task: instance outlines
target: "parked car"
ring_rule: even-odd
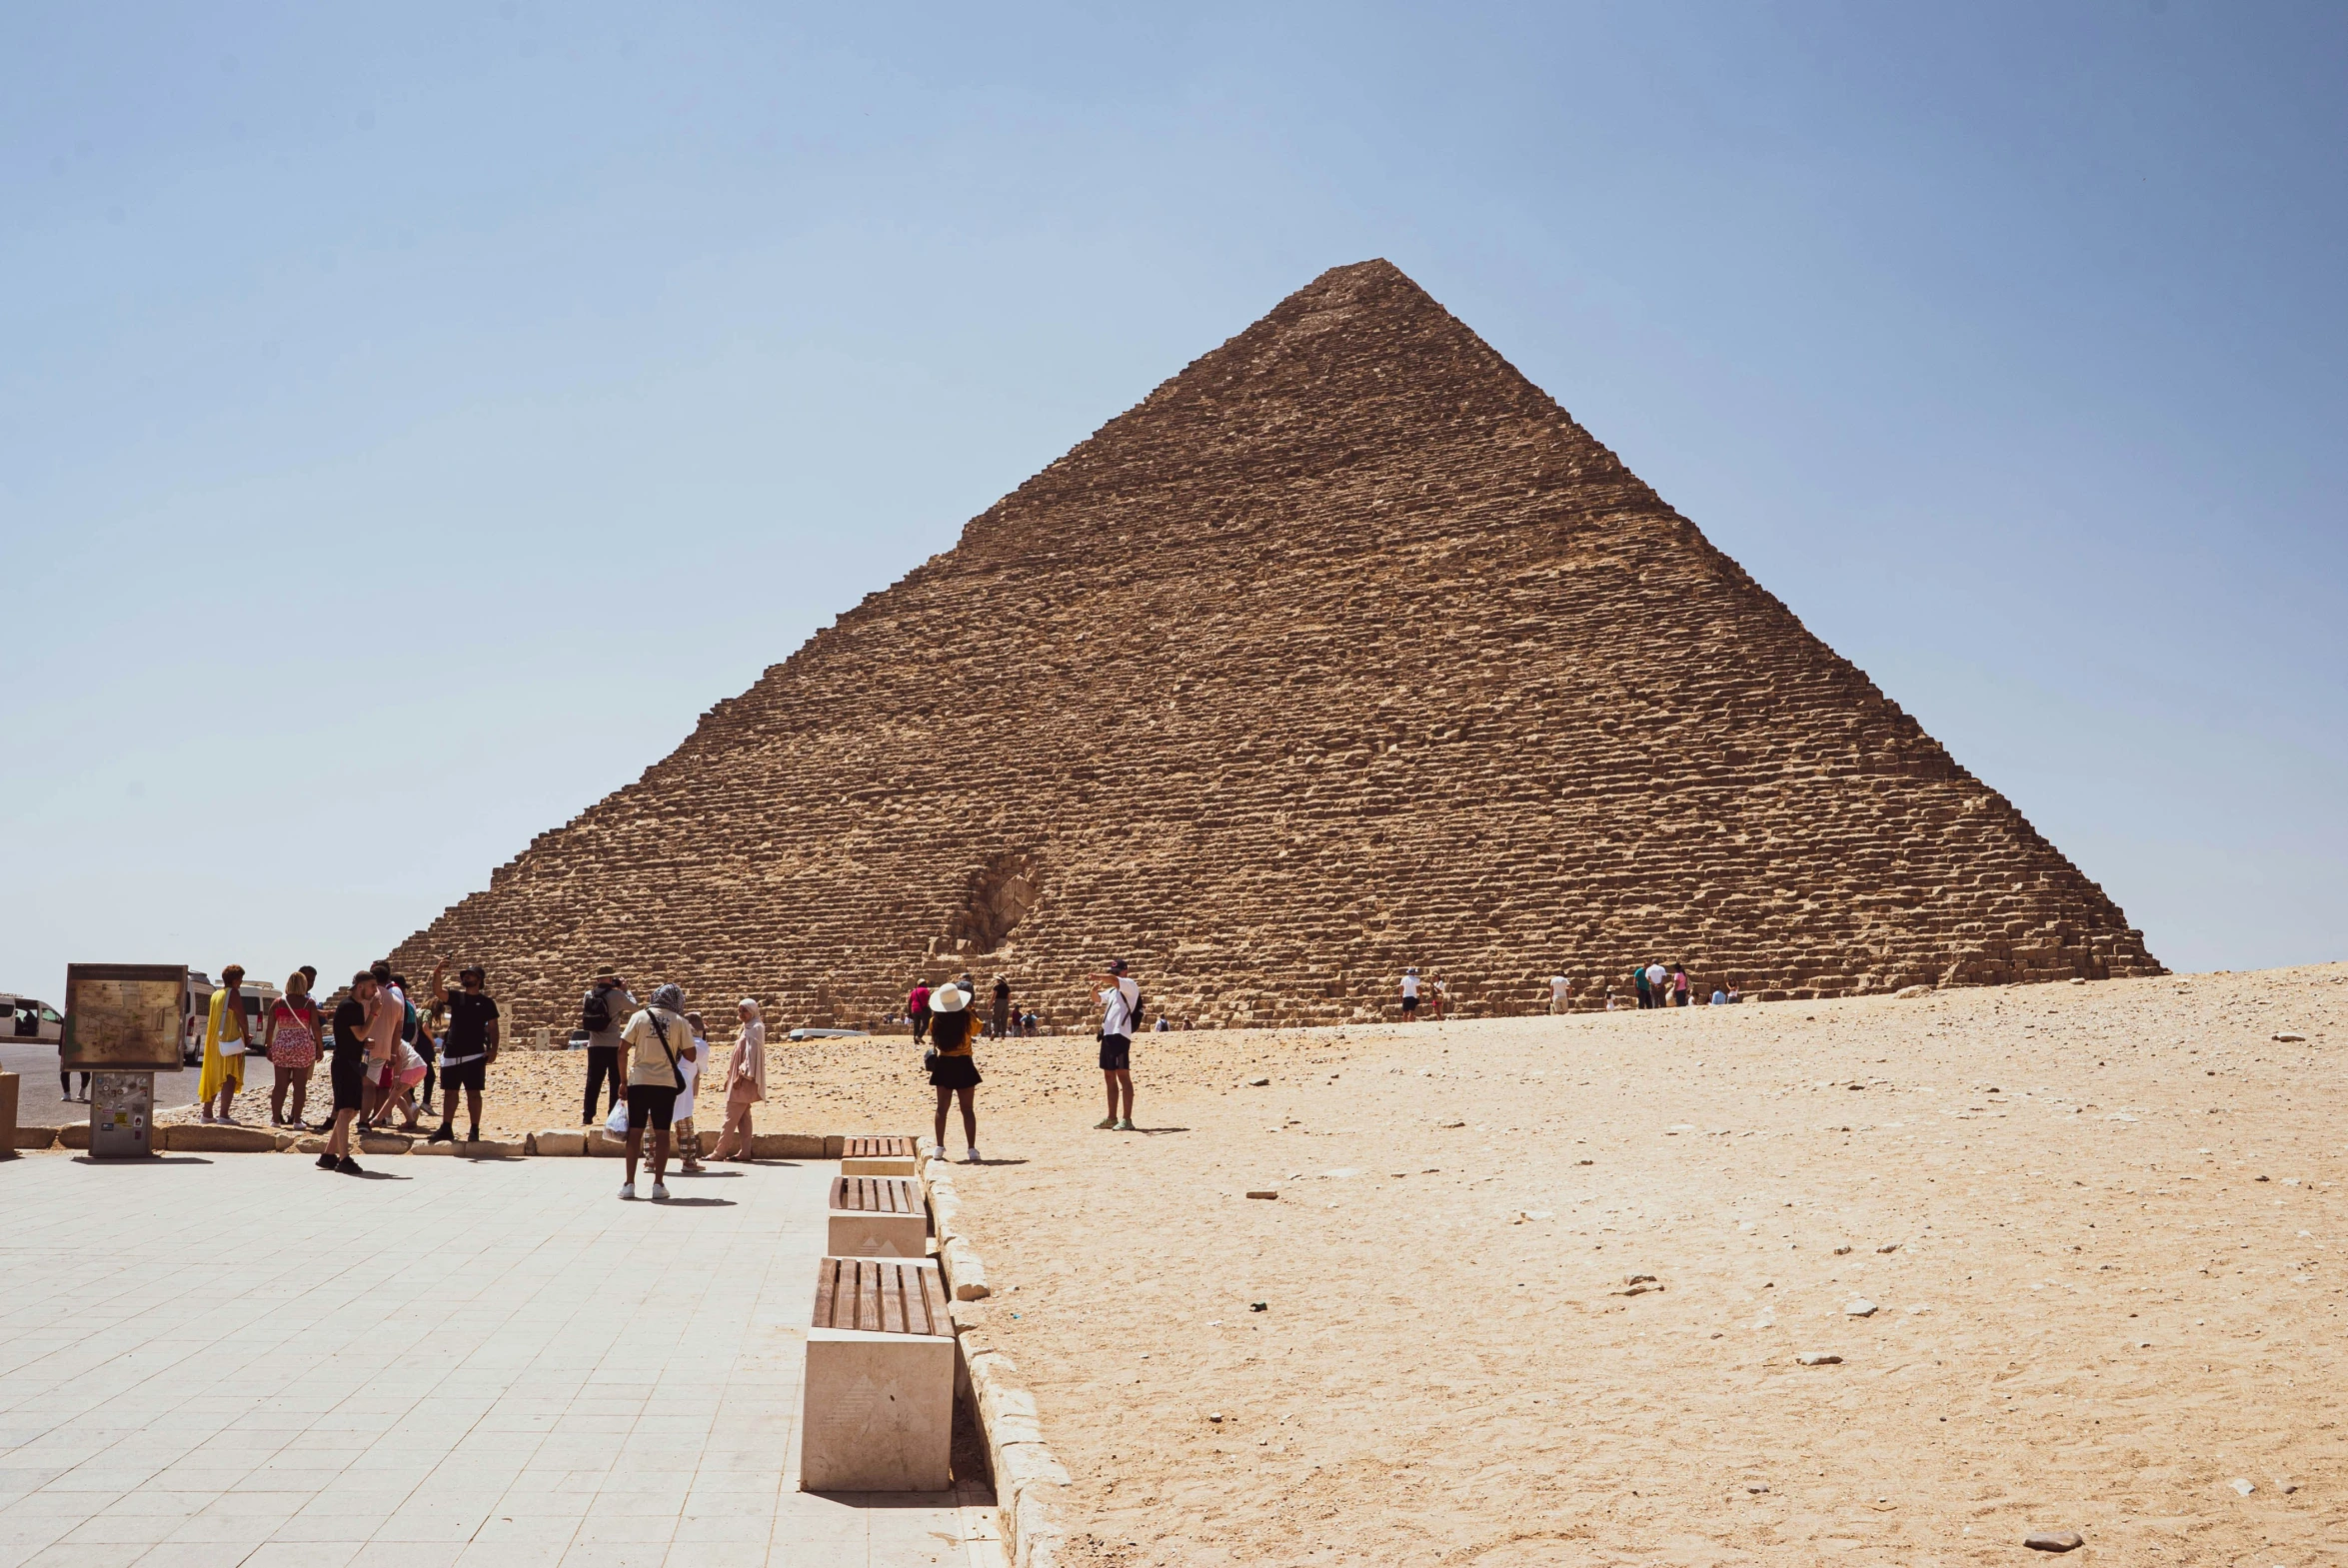
[[[0,1032],[16,1043],[56,1043],[62,1040],[63,1017],[57,1010],[36,998],[0,993]]]

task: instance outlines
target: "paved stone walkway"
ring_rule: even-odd
[[[827,1182],[837,1166],[767,1164],[671,1181],[679,1203],[618,1202],[619,1162],[585,1158],[476,1163],[411,1155],[369,1161],[369,1179],[334,1176],[299,1155],[180,1156],[129,1168],[45,1154],[0,1163],[0,1568],[378,1568],[956,1564],[997,1563],[990,1494],[830,1498],[797,1490],[800,1391]]]

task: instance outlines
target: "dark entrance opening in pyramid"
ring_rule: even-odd
[[[992,856],[986,864],[972,872],[963,906],[950,922],[941,951],[968,954],[996,954],[1043,895],[1043,872],[1036,856],[1015,849]]]
[[[1082,1025],[1103,960],[1130,958],[1155,1007],[1201,1022],[1329,1023],[1390,1015],[1402,966],[1441,973],[1465,1015],[1543,1010],[1551,973],[1569,973],[1585,1006],[1650,958],[1759,997],[2160,972],[2118,907],[2069,860],[1542,392],[1394,267],[1377,260],[1330,270],[968,523],[959,544],[858,605],[703,721],[676,753],[525,851],[394,953],[414,973],[443,953],[480,961],[517,1025],[566,1025],[598,963],[684,983],[695,997],[759,995],[790,1020],[877,1025],[917,974],[935,978],[988,951],[1050,1023]],[[951,737],[900,720],[925,711],[955,715]]]

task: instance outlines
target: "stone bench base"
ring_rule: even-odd
[[[929,1217],[919,1184],[911,1179],[844,1175],[831,1182],[828,1203],[828,1254],[837,1257],[921,1258],[928,1253]]]
[[[894,1214],[834,1209],[828,1215],[827,1252],[832,1256],[919,1259],[927,1255],[929,1231],[926,1214]]]
[[[844,1175],[863,1175],[905,1177],[910,1178],[918,1175],[919,1160],[914,1156],[909,1155],[901,1157],[842,1157],[840,1172]]]
[[[947,1491],[952,1485],[951,1452],[956,1356],[954,1338],[827,1328],[808,1330],[802,1439],[801,1488],[808,1491],[869,1492]]]

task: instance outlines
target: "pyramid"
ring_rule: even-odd
[[[1764,998],[2162,971],[2103,890],[1557,406],[1394,267],[1376,260],[1326,272],[966,525],[960,543],[864,601],[702,721],[677,751],[513,859],[394,954],[414,974],[443,952],[483,962],[518,1025],[569,1028],[597,964],[683,983],[697,1003],[759,995],[786,1024],[871,1026],[921,977],[1005,973],[1048,1021],[1081,1025],[1092,1009],[1086,976],[1112,953],[1132,960],[1154,1010],[1206,1025],[1331,1022],[1391,1014],[1403,965],[1441,974],[1467,1014],[1540,1010],[1551,972],[1572,973],[1585,1005],[1650,957]]]

